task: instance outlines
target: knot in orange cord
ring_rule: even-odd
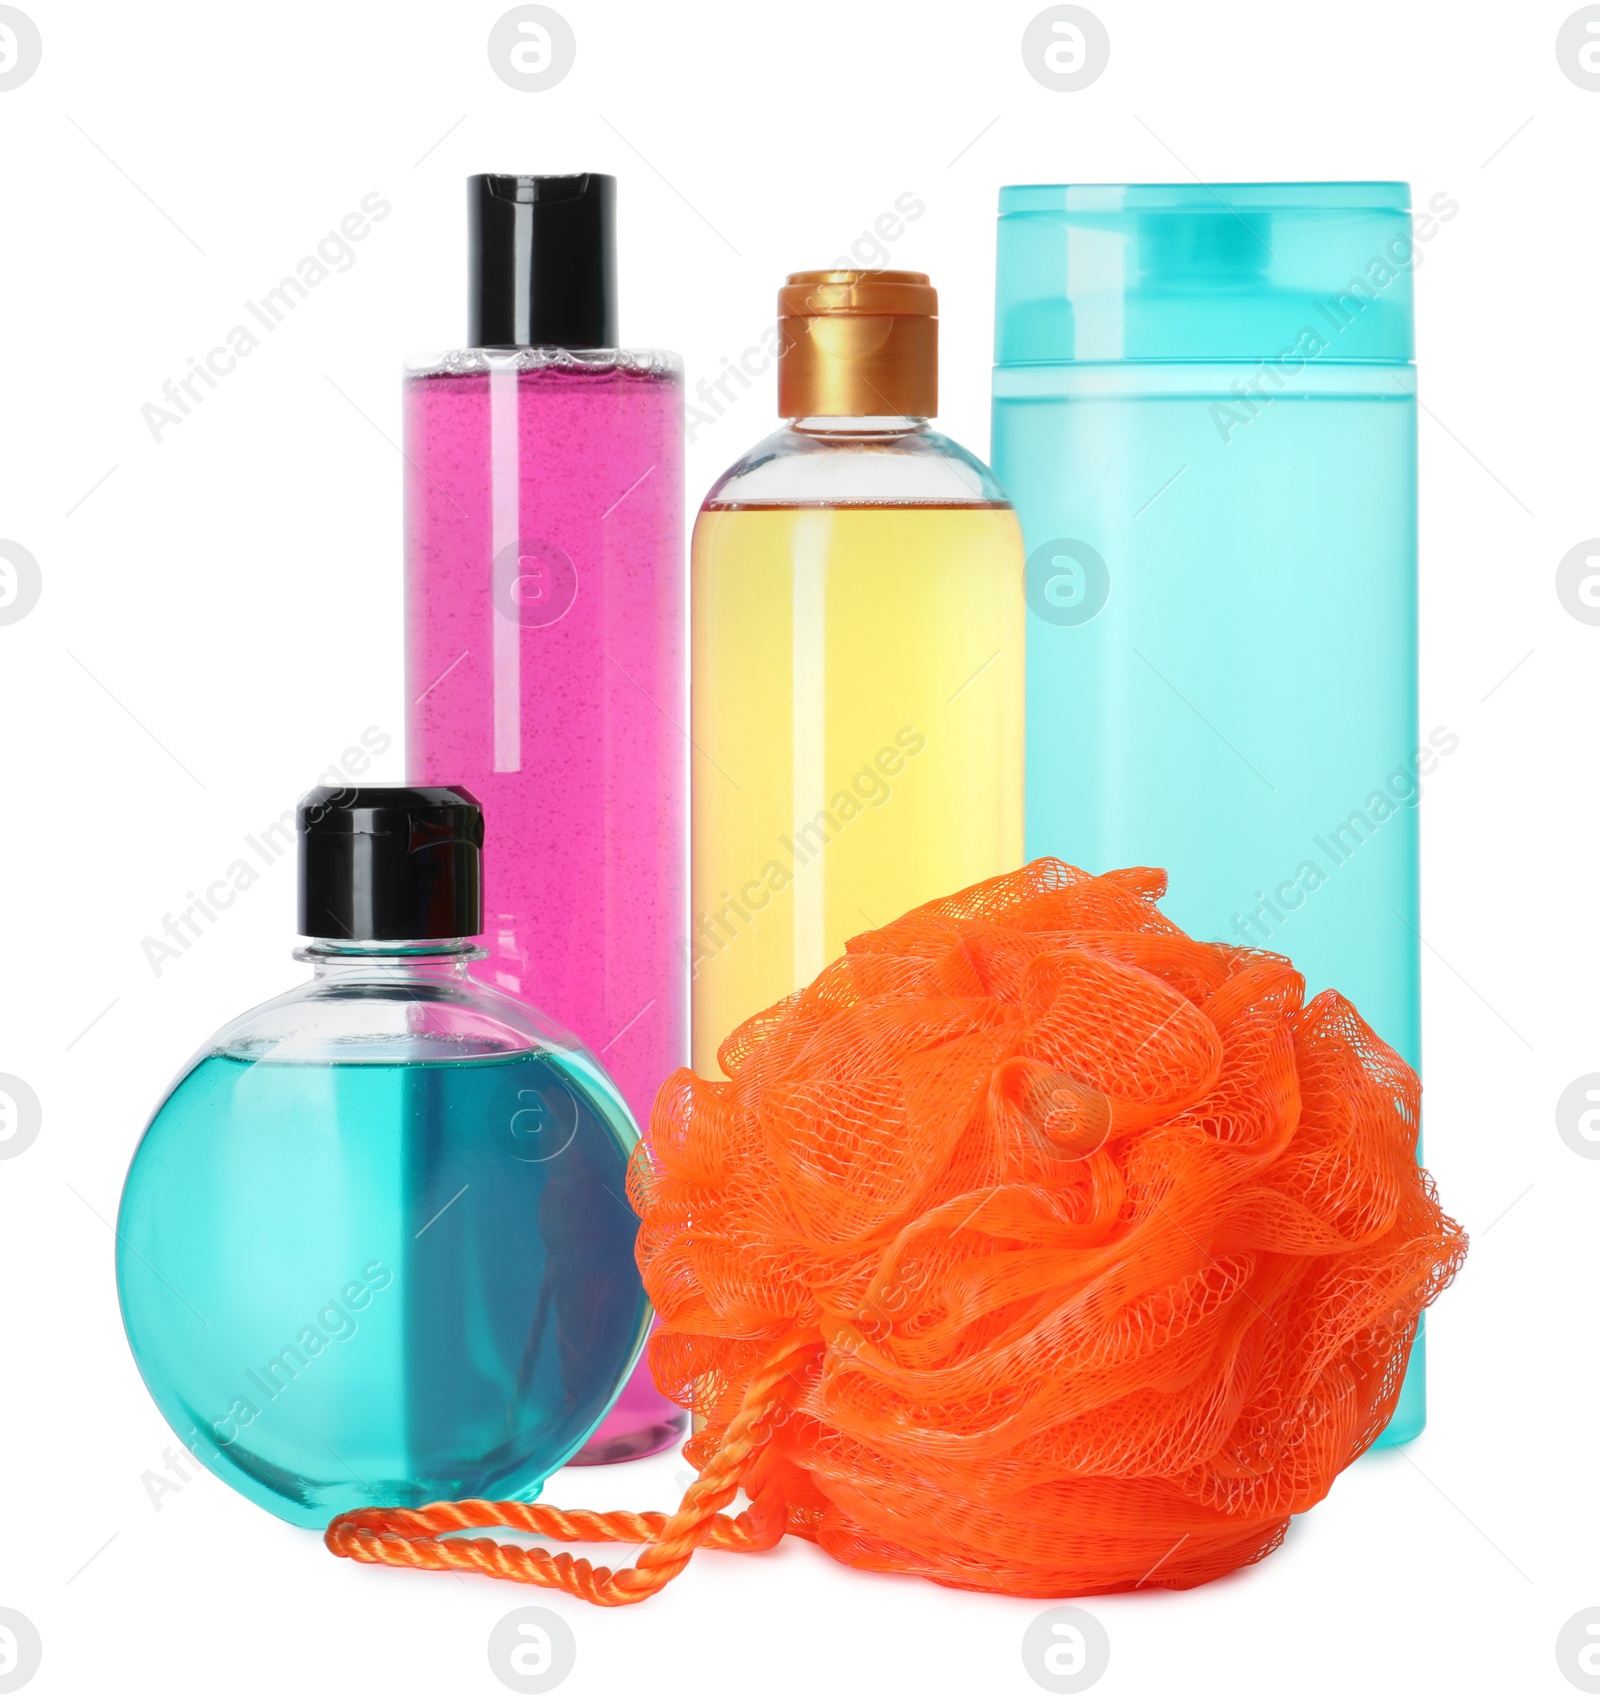
[[[1392,1416],[1419,1314],[1455,1275],[1466,1245],[1414,1159],[1421,1099],[1416,1076],[1334,991],[1305,1002],[1303,980],[1280,955],[1192,940],[1160,915],[1161,871],[1131,868],[1096,878],[1046,859],[863,933],[811,985],[739,1027],[720,1050],[721,1082],[679,1071],[664,1086],[629,1176],[642,1273],[663,1323],[649,1349],[658,1387],[708,1420],[685,1452],[702,1472],[671,1517],[482,1502],[346,1514],[326,1532],[331,1551],[366,1562],[470,1570],[561,1588],[600,1605],[626,1604],[657,1592],[701,1546],[758,1551],[792,1532],[861,1569],[917,1574],[951,1586],[1049,1598],[1147,1586],[1188,1587],[1264,1557]],[[442,1534],[505,1526],[563,1539],[647,1542],[635,1565],[615,1573],[563,1555]],[[752,1502],[736,1519],[718,1515],[741,1487]]]

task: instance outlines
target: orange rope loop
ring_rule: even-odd
[[[752,1553],[775,1546],[785,1532],[784,1500],[775,1482],[756,1494],[748,1510],[730,1518],[724,1514],[781,1419],[791,1378],[802,1362],[821,1353],[817,1330],[800,1328],[779,1343],[747,1385],[741,1405],[722,1442],[672,1514],[566,1510],[543,1503],[473,1501],[435,1503],[422,1508],[363,1508],[332,1520],[323,1538],[331,1553],[363,1563],[434,1570],[462,1570],[562,1590],[597,1606],[628,1605],[651,1597],[684,1570],[698,1547]],[[569,1542],[611,1541],[648,1544],[632,1566],[617,1571],[541,1547],[527,1549],[485,1537],[451,1539],[444,1532],[508,1527]]]

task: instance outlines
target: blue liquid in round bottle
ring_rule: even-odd
[[[537,1496],[546,1477],[581,1447],[625,1382],[644,1341],[650,1313],[632,1253],[637,1221],[626,1200],[626,1168],[638,1131],[595,1059],[526,1005],[472,979],[482,816],[467,794],[441,787],[316,791],[301,805],[302,919],[314,980],[222,1029],[181,1077],[152,1120],[130,1166],[118,1226],[118,1281],[128,1341],[160,1410],[201,1462],[257,1503],[295,1524],[322,1528],[335,1514],[365,1505]]]

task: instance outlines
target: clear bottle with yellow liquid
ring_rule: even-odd
[[[779,412],[789,422],[729,469],[708,494],[694,528],[692,560],[692,939],[694,1068],[717,1077],[717,1049],[736,1026],[810,981],[857,933],[886,924],[908,909],[1019,865],[1023,859],[1024,602],[1022,537],[1009,501],[983,463],[927,426],[937,409],[937,298],[924,273],[823,271],[792,274],[780,294]]]

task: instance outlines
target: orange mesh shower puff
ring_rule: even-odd
[[[1044,859],[860,934],[811,985],[743,1024],[720,1049],[721,1082],[678,1071],[663,1087],[630,1177],[645,1284],[662,1320],[649,1359],[661,1390],[708,1420],[686,1451],[702,1473],[676,1514],[599,1514],[485,1501],[347,1513],[326,1534],[332,1551],[364,1561],[476,1570],[556,1586],[605,1605],[644,1599],[682,1569],[698,1545],[753,1551],[795,1533],[859,1569],[918,1574],[949,1586],[1041,1597],[1199,1584],[1264,1557],[1379,1433],[1393,1412],[1418,1316],[1458,1270],[1467,1243],[1417,1164],[1418,1078],[1335,991],[1305,1001],[1303,979],[1281,955],[1192,940],[1159,913],[1164,873],[1131,868],[1096,877]],[[572,1540],[615,1539],[648,1545],[626,1570],[451,1533],[504,1526]],[[720,1513],[742,1488],[751,1505],[735,1518]]]

